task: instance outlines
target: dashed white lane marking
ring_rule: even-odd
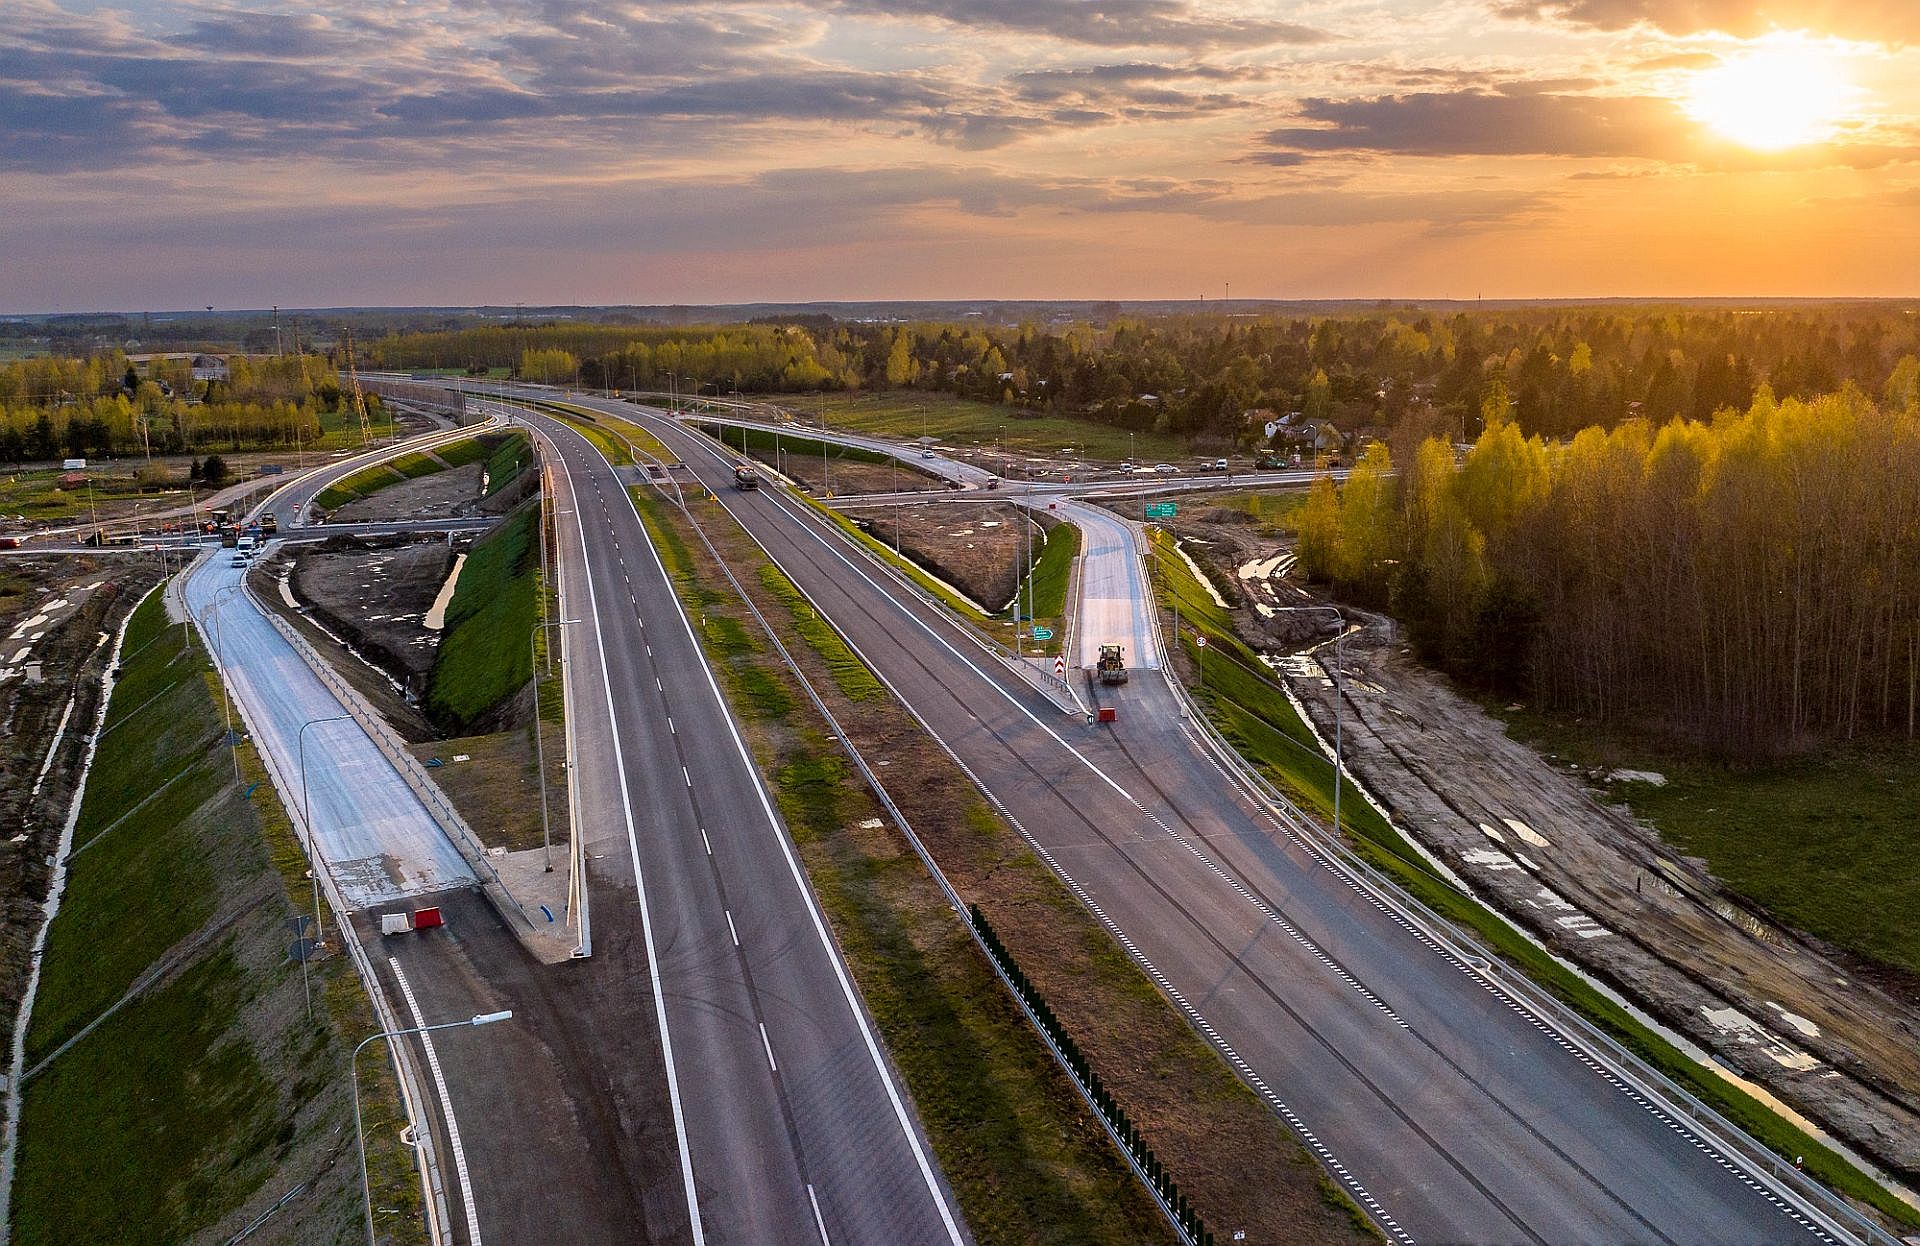
[[[671,716],[667,716],[667,723],[670,733],[677,735],[677,729],[676,729]]]
[[[701,828],[701,834],[706,851],[709,856],[713,855],[712,847],[705,828]]]
[[[726,910],[725,913],[727,922],[732,940],[736,947],[742,946],[730,910]]]
[[[830,1241],[821,1211],[813,1186],[810,1182],[806,1187],[816,1220],[816,1226],[820,1234],[823,1246],[830,1246]]]
[[[664,692],[663,685],[659,677],[656,677],[656,687],[658,691]]]
[[[770,1040],[764,1023],[759,1023],[759,1029],[771,1070],[778,1073],[778,1066],[771,1048]]]
[[[686,785],[690,790],[692,786],[690,774],[685,766],[683,766],[683,778],[685,781]]]
[[[1606,1066],[1484,972],[1478,970],[1393,908],[1283,819],[1276,818],[1194,738],[1190,728],[1184,730],[1197,749],[1236,791],[1252,802],[1262,818],[1286,836],[1288,840],[1427,949],[1472,980],[1549,1041],[1646,1112],[1819,1241],[1835,1246],[1836,1240],[1818,1224],[1757,1179],[1750,1171],[1738,1164],[1702,1132],[1688,1127],[1684,1122]],[[1238,1068],[1239,1060],[1229,1053]]]
[[[451,1099],[431,1035],[422,1033],[415,1036],[421,1043],[440,1101],[467,1221],[470,1242],[475,1246],[482,1246],[479,1220],[468,1168]],[[410,985],[397,959],[390,957],[389,962],[415,1026],[422,1027],[426,1025]]]

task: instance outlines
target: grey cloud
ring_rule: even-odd
[[[1680,35],[1717,31],[1739,36],[1757,36],[1774,29],[1803,30],[1893,42],[1920,38],[1920,5],[1911,0],[1495,0],[1496,13],[1512,18],[1560,21],[1608,30],[1619,30],[1642,24]]]
[[[1211,14],[1184,0],[826,0],[834,11],[882,17],[932,19],[971,29],[985,28],[1048,37],[1071,43],[1106,47],[1251,48],[1324,43],[1330,36],[1326,32],[1300,24]]]

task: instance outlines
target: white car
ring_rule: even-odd
[[[1179,474],[1180,470],[1177,466],[1166,463],[1159,463],[1154,466],[1153,471],[1157,474],[1166,475]]]

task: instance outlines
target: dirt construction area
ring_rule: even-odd
[[[458,557],[471,538],[438,536],[418,538],[337,538],[294,554],[288,587],[294,600],[316,620],[417,697],[434,662],[439,635],[432,611]]]
[[[1509,738],[1503,725],[1410,656],[1388,620],[1346,610],[1367,625],[1344,637],[1341,687],[1331,678],[1330,615],[1284,611],[1317,600],[1288,576],[1293,558],[1288,539],[1234,512],[1197,506],[1174,525],[1186,553],[1208,570],[1244,639],[1271,659],[1323,740],[1333,739],[1338,694],[1347,771],[1403,832],[1474,892],[1585,972],[1623,992],[1704,1051],[1912,1185],[1920,1176],[1920,1008],[1909,992],[1889,991],[1872,975],[1765,917],[1622,808],[1605,802],[1589,777]]]
[[[79,776],[86,738],[95,720],[113,632],[138,598],[160,577],[160,562],[143,556],[81,557],[0,558],[0,726],[8,745],[0,750],[0,862],[0,1035],[10,1041],[25,980],[30,944],[39,925],[50,881],[51,865]]]
[[[932,502],[905,505],[845,508],[844,513],[863,525],[878,541],[893,546],[897,527],[900,552],[959,590],[990,613],[1007,607],[1023,569],[1028,539],[1035,557],[1045,542],[1045,531],[1034,523],[1029,539],[1022,536],[1024,512],[1008,503]]]

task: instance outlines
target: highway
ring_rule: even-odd
[[[899,587],[806,507],[771,490],[740,494],[729,489],[729,460],[676,423],[642,415],[639,421],[680,455],[933,732],[996,795],[1052,865],[1264,1098],[1303,1135],[1338,1179],[1395,1241],[1464,1242],[1750,1244],[1824,1239],[1792,1197],[1736,1165],[1349,876],[1309,839],[1280,825],[1236,787],[1189,734],[1165,681],[1140,677],[1110,697],[1120,717],[1112,729],[1080,727],[991,660],[967,633]],[[632,419],[632,406],[603,404]]]
[[[675,1130],[685,1231],[696,1241],[723,1243],[961,1243],[968,1239],[898,1078],[884,1055],[781,824],[619,475],[582,436],[558,421],[528,417],[554,447],[555,512],[564,518],[559,570],[577,623],[566,628],[569,724],[579,757],[594,759],[575,773],[597,961],[609,946],[625,947],[644,968],[622,988],[652,1009]]]

